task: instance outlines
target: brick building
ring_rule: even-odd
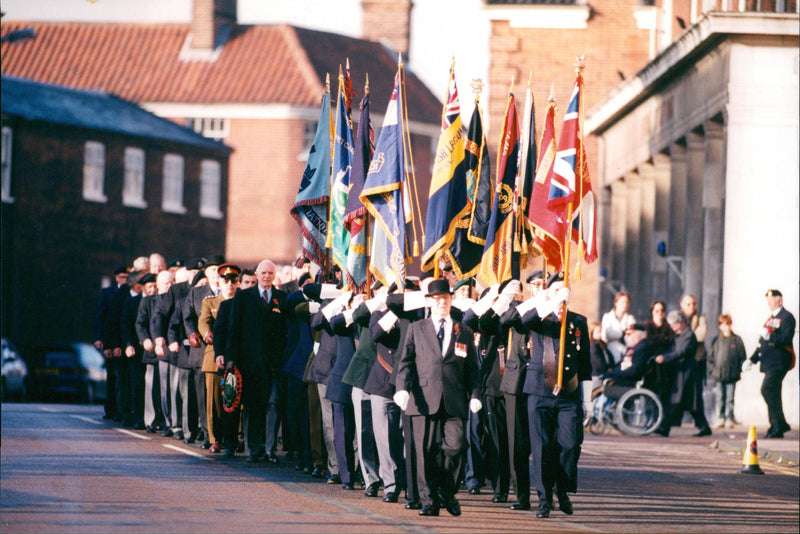
[[[2,92],[2,336],[12,338],[23,350],[34,343],[92,340],[92,323],[101,279],[109,277],[113,266],[129,262],[136,256],[160,250],[166,257],[206,255],[224,249],[229,148],[148,112],[134,104],[105,93],[74,90],[3,75]],[[194,234],[199,239],[188,241],[183,236]]]

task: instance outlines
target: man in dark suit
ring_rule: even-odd
[[[569,291],[564,285],[563,273],[555,273],[548,281],[548,290],[516,307],[523,325],[531,331],[531,356],[527,366],[523,391],[527,396],[528,414],[533,462],[533,479],[538,495],[538,509],[536,517],[548,518],[553,505],[553,490],[557,493],[560,511],[570,515],[574,512],[567,493],[577,491],[577,468],[583,437],[584,404],[589,401],[591,374],[589,335],[586,317],[566,310]],[[567,313],[562,385],[557,389],[558,362],[560,350],[561,325],[563,313]]]
[[[124,301],[121,319],[121,333],[124,350],[124,357],[121,363],[121,368],[126,368],[126,373],[121,372],[120,376],[127,376],[127,388],[123,389],[125,400],[121,404],[118,400],[118,407],[125,406],[124,410],[118,410],[124,414],[124,421],[125,426],[144,429],[142,412],[143,406],[144,376],[141,347],[136,332],[136,320],[140,303],[146,286],[150,286],[150,295],[155,291],[155,275],[146,272],[132,285],[130,294]]]
[[[423,459],[424,467],[418,468],[417,482],[422,508],[419,515],[438,516],[442,504],[452,516],[461,515],[460,506],[456,498],[458,477],[466,450],[465,427],[469,409],[476,414],[482,407],[479,397],[480,378],[473,331],[468,327],[454,321],[450,315],[452,296],[449,283],[441,278],[429,283],[427,295],[431,309],[430,317],[413,323],[402,346],[396,381],[395,402],[410,415],[420,415],[425,417],[412,417],[413,430],[418,457]],[[408,402],[413,397],[413,408]]]
[[[265,455],[264,442],[266,430],[267,404],[278,376],[287,340],[287,329],[284,310],[286,294],[273,286],[275,275],[275,264],[269,260],[262,260],[256,270],[258,285],[246,290],[238,291],[234,297],[231,311],[226,362],[231,359],[242,374],[242,399],[245,409],[244,415],[248,453],[247,462],[257,462],[260,456]]]
[[[760,371],[765,374],[761,389],[761,393],[767,406],[770,425],[766,438],[783,438],[784,433],[790,430],[783,411],[781,393],[783,380],[788,371],[795,366],[795,355],[793,345],[793,338],[796,325],[795,317],[783,307],[782,294],[778,289],[770,289],[765,295],[767,303],[771,313],[764,325],[757,349],[748,361],[744,363],[745,369],[749,369],[753,363],[761,362]]]
[[[127,284],[129,274],[127,267],[120,267],[114,271],[115,283],[102,289],[95,318],[95,346],[105,357],[108,376],[104,419],[110,419],[121,420],[121,415],[117,413],[116,396],[119,363],[122,355],[122,342],[120,324],[123,302],[129,288]]]

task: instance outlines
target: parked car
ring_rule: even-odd
[[[93,403],[106,397],[107,372],[103,355],[92,345],[87,343],[64,344],[40,346],[34,349],[34,362],[32,387],[38,400],[51,401],[66,397],[76,398],[85,403]]]
[[[9,340],[2,338],[1,344],[2,358],[2,381],[0,387],[0,398],[5,401],[11,398],[15,398],[21,401],[25,401],[27,396],[28,374],[28,369],[26,364],[17,351],[14,346]]]

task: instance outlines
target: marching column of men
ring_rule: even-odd
[[[118,284],[102,292],[96,326],[97,344],[106,354],[114,392],[106,413],[127,426],[169,436],[228,457],[245,450],[247,463],[277,463],[278,437],[297,470],[352,491],[359,484],[369,496],[394,504],[404,495],[406,508],[425,516],[438,516],[442,507],[453,516],[462,514],[457,492],[464,482],[470,494],[479,494],[484,478],[491,486],[493,503],[507,503],[514,492],[511,510],[531,510],[531,485],[536,491],[536,517],[549,517],[556,497],[562,513],[574,513],[568,494],[577,492],[577,470],[591,376],[586,318],[565,309],[569,295],[560,272],[548,277],[539,270],[528,276],[524,285],[515,279],[489,288],[475,301],[473,282],[464,280],[452,289],[446,279],[407,280],[405,287],[372,285],[369,294],[341,290],[341,285],[315,283],[306,272],[281,288],[275,285],[276,266],[266,259],[252,272],[214,257],[162,265],[160,272],[117,272]],[[563,373],[560,387],[556,383],[562,324],[565,328]],[[225,373],[236,374],[240,393],[230,397]]]

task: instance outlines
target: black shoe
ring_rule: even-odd
[[[310,474],[314,478],[323,478],[324,476],[324,470],[322,467],[318,466],[314,467]]]
[[[564,513],[568,515],[572,515],[574,511],[572,504],[567,494],[563,494],[558,496],[559,505],[559,509]]]
[[[548,518],[550,515],[551,508],[549,505],[545,504],[541,504],[538,506],[538,510],[535,517],[539,518]]]
[[[341,483],[341,479],[339,474],[331,474],[327,479],[327,484],[339,484]]]
[[[182,431],[177,431],[179,432],[174,433],[173,437],[177,440],[182,440],[184,439],[184,435]]]
[[[480,488],[476,487],[468,489],[468,494],[473,495],[480,495],[481,493]]]
[[[422,508],[420,501],[416,500],[409,500],[411,501],[407,501],[405,505],[405,509],[410,510],[418,510]]]
[[[510,505],[510,509],[513,510],[530,510],[531,506],[529,501],[518,500],[516,501]]]
[[[234,457],[235,453],[234,449],[230,447],[226,447],[223,453],[223,457],[227,458],[231,458]]]
[[[766,438],[775,439],[781,439],[784,437],[784,433],[782,432],[777,431],[773,430],[774,431],[769,431],[765,436]]]
[[[367,497],[374,498],[378,496],[378,491],[380,487],[380,482],[374,482],[368,486],[365,491],[365,496]]]
[[[506,503],[508,500],[508,495],[506,492],[505,494],[499,493],[495,493],[492,498],[490,502],[497,503]]]
[[[705,426],[705,427],[699,430],[700,431],[696,433],[692,436],[694,437],[703,437],[708,436],[712,434],[712,432],[709,426]]]
[[[163,430],[162,435],[164,437],[169,437],[173,436],[173,431],[169,428],[165,428],[167,429]]]
[[[207,440],[205,440],[200,446],[201,449],[206,450],[210,448],[211,446],[211,442]]]
[[[461,510],[459,501],[455,497],[451,497],[446,503],[445,507],[448,512],[453,516],[461,516]]]
[[[109,413],[105,413],[102,418],[107,420],[108,419],[113,419],[114,417],[114,415]]]
[[[258,463],[259,461],[259,455],[257,454],[249,454],[246,460],[247,463]]]
[[[788,432],[792,429],[791,428],[788,424],[779,425],[778,432],[783,433]]]
[[[152,426],[147,426],[146,428],[146,432],[151,434],[157,432],[156,428]]]
[[[439,509],[438,505],[431,504],[425,506],[420,509],[419,514],[421,516],[439,516]]]
[[[271,464],[276,465],[280,463],[279,459],[275,453],[270,453],[265,458],[267,462]]]
[[[667,428],[659,428],[654,431],[654,433],[659,435],[663,437],[668,437],[669,435],[669,429]]]
[[[389,503],[397,503],[399,499],[399,496],[397,492],[387,492],[389,493],[385,493],[384,497],[382,498],[382,502]]]
[[[144,423],[138,422],[140,423],[137,423],[133,426],[134,430],[145,430],[146,427],[145,427]]]
[[[184,443],[189,444],[194,444],[197,438],[197,434],[195,433],[190,433],[189,436],[185,437],[184,442]]]
[[[347,490],[354,490],[354,486],[352,482],[347,482],[349,483],[342,483],[342,489]]]

